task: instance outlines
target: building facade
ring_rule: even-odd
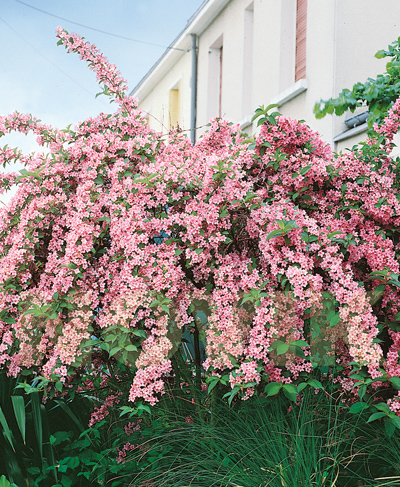
[[[400,4],[399,0],[316,0],[206,0],[164,54],[131,93],[139,99],[139,106],[148,113],[149,123],[154,129],[166,132],[177,124],[194,139],[200,135],[211,118],[219,115],[241,125],[242,129],[250,134],[257,129],[250,121],[257,106],[278,103],[281,114],[304,120],[338,151],[350,146],[365,136],[366,124],[363,115],[354,120],[354,126],[345,123],[345,117],[328,116],[320,120],[314,119],[313,108],[317,101],[335,96],[344,88],[351,88],[355,82],[365,80],[385,71],[385,60],[378,60],[373,56],[379,49],[383,49],[400,35]]]

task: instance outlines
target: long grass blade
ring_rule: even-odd
[[[77,426],[82,433],[85,429],[84,425],[82,423],[73,412],[69,406],[64,402],[60,400],[55,400],[55,401],[64,411],[72,420]]]
[[[43,438],[44,438],[45,455],[50,465],[56,465],[55,455],[53,446],[50,440],[50,436],[51,436],[48,418],[49,417],[45,410],[43,405],[41,405],[42,410],[44,413],[42,416]],[[53,467],[52,473],[55,483],[58,484],[58,480],[57,469]]]
[[[1,459],[3,464],[3,468],[6,467],[3,471],[7,476],[8,480],[18,487],[27,485],[25,477],[20,464],[17,459],[17,453],[13,451],[8,445],[8,443],[5,443],[4,448],[0,449],[1,455]]]
[[[3,430],[3,434],[10,444],[14,452],[15,452],[15,448],[13,440],[11,431],[8,424],[5,416],[1,407],[0,408],[0,423],[2,426]]]
[[[12,396],[11,398],[16,419],[18,427],[21,433],[24,444],[26,444],[26,420],[25,405],[24,400],[22,396]]]
[[[41,461],[43,461],[43,438],[42,421],[40,403],[39,397],[39,393],[35,392],[31,394],[32,411],[33,415],[34,427]]]
[[[91,444],[93,444],[92,440],[88,434],[87,433],[84,426],[71,409],[66,403],[60,400],[56,400],[55,402],[59,405],[72,420],[76,425],[83,435],[84,432],[86,437],[87,437]]]

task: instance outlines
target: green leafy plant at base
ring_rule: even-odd
[[[6,474],[9,480],[21,487],[28,485],[28,480],[31,476],[29,472],[32,468],[40,471],[46,464],[46,456],[50,462],[54,462],[53,452],[46,443],[47,419],[43,412],[44,406],[40,405],[38,393],[32,394],[29,398],[25,398],[21,395],[17,395],[16,380],[7,377],[3,372],[0,376],[0,424],[2,432],[0,436],[0,474]],[[54,476],[53,481],[58,477]]]
[[[7,377],[5,373],[0,373],[0,434],[0,476],[0,487],[4,483],[8,487],[7,481],[12,481],[12,486],[23,487],[51,487],[58,486],[67,487],[80,485],[75,478],[64,475],[65,465],[70,466],[77,462],[75,458],[63,456],[59,445],[62,439],[72,443],[80,440],[79,435],[86,429],[90,413],[90,401],[86,398],[77,397],[75,401],[66,401],[61,398],[50,400],[46,404],[42,404],[42,393],[33,387],[30,394],[24,394],[22,388],[18,387],[18,379]],[[96,455],[96,445],[87,441],[84,446],[87,450],[81,457],[92,457]]]
[[[4,475],[3,474],[0,478],[0,487],[19,487],[16,484],[12,483],[12,484],[8,481]]]
[[[320,388],[321,382],[315,379],[294,402],[283,388],[276,392],[272,386],[263,396],[243,401],[234,400],[230,407],[222,398],[225,389],[217,384],[209,391],[196,388],[196,378],[190,375],[190,365],[183,362],[175,365],[183,381],[180,388],[169,387],[158,405],[151,408],[114,405],[103,420],[87,429],[89,406],[84,397],[66,401],[61,399],[51,400],[42,408],[42,424],[48,424],[42,431],[43,457],[41,465],[32,453],[39,437],[33,425],[29,395],[22,396],[26,405],[25,425],[27,445],[22,445],[23,415],[17,421],[10,397],[11,408],[3,407],[10,433],[3,428],[3,437],[5,442],[7,434],[18,444],[17,453],[26,457],[16,457],[24,481],[15,480],[11,487],[81,487],[107,485],[113,487],[185,487],[189,485],[199,487],[301,487],[382,487],[400,484],[400,436],[397,428],[388,435],[385,417],[371,417],[371,410],[354,405],[349,408],[328,380],[322,380],[325,389]],[[12,383],[11,394],[16,392],[14,379]],[[121,455],[128,443],[132,448]],[[53,460],[48,454],[50,445],[53,452]],[[132,430],[127,434],[127,424]]]

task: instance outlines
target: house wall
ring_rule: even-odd
[[[154,130],[165,133],[169,132],[170,126],[170,90],[179,87],[179,96],[180,100],[179,107],[180,114],[179,119],[179,126],[184,129],[190,127],[190,100],[191,92],[190,88],[191,68],[191,56],[190,52],[184,52],[177,60],[171,69],[167,71],[163,77],[153,86],[149,90],[143,98],[139,100],[139,105],[147,114],[149,124]]]
[[[344,88],[351,88],[356,81],[363,81],[385,71],[385,60],[378,60],[373,56],[377,50],[384,48],[400,35],[400,0],[382,0],[378,3],[372,0],[308,0],[307,13],[306,79],[295,81],[296,0],[209,0],[202,9],[220,3],[222,10],[198,30],[187,28],[187,38],[192,32],[198,35],[197,115],[197,135],[201,134],[210,118],[217,115],[241,124],[243,129],[252,134],[257,128],[250,121],[256,107],[274,102],[280,102],[279,112],[292,118],[303,119],[337,150],[353,146],[353,140],[342,140],[334,145],[333,138],[347,129],[344,123],[345,117],[328,116],[316,121],[312,109],[317,101],[335,96]],[[161,121],[168,129],[168,107],[169,91],[180,79],[181,113],[180,126],[188,129],[190,122],[190,98],[191,52],[176,54],[175,63],[165,63],[165,73],[155,81],[155,76],[146,78],[140,87],[146,94],[139,104],[160,121],[150,118],[149,124],[157,129],[162,128]],[[357,134],[356,140],[365,139],[365,134]],[[191,23],[196,26],[196,19]]]
[[[384,49],[400,35],[400,2],[389,0],[384,0],[378,3],[371,0],[356,0],[351,2],[344,0],[336,0],[335,18],[336,16],[335,55],[336,59],[333,92],[333,96],[337,96],[343,88],[351,89],[355,82],[363,82],[370,78],[375,78],[379,74],[384,72],[387,60],[374,58],[375,53],[380,49]],[[339,151],[351,147],[357,142],[366,138],[365,133],[339,142],[335,146],[335,150]],[[340,134],[347,129],[344,122],[345,115],[338,117],[332,117],[334,135]]]

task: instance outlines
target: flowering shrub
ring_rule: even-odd
[[[126,95],[126,82],[93,45],[58,28],[59,43],[89,63],[106,93],[118,104],[117,112],[87,119],[74,129],[56,130],[27,115],[16,113],[0,118],[0,133],[33,131],[51,153],[23,155],[18,150],[0,149],[3,166],[17,159],[27,167],[19,174],[1,174],[2,190],[17,184],[17,193],[0,214],[0,365],[12,376],[23,374],[53,385],[58,394],[95,388],[111,391],[110,404],[118,400],[124,381],[129,380],[129,401],[155,404],[168,381],[178,381],[175,359],[185,333],[193,337],[193,360],[199,382],[204,369],[209,391],[218,385],[228,386],[229,402],[236,396],[246,398],[263,391],[272,396],[281,390],[292,401],[305,386],[322,387],[310,372],[333,372],[337,388],[356,392],[362,400],[379,398],[387,409],[381,413],[392,418],[400,400],[392,387],[400,389],[399,198],[399,161],[390,157],[393,136],[400,126],[400,101],[396,102],[382,126],[375,127],[374,138],[347,154],[335,155],[306,124],[258,108],[259,135],[248,141],[235,125],[219,119],[212,120],[208,130],[194,146],[181,133],[171,132],[168,138],[151,130],[133,98]],[[92,423],[107,415],[107,402],[92,416]],[[199,342],[204,341],[206,359],[200,364]]]

